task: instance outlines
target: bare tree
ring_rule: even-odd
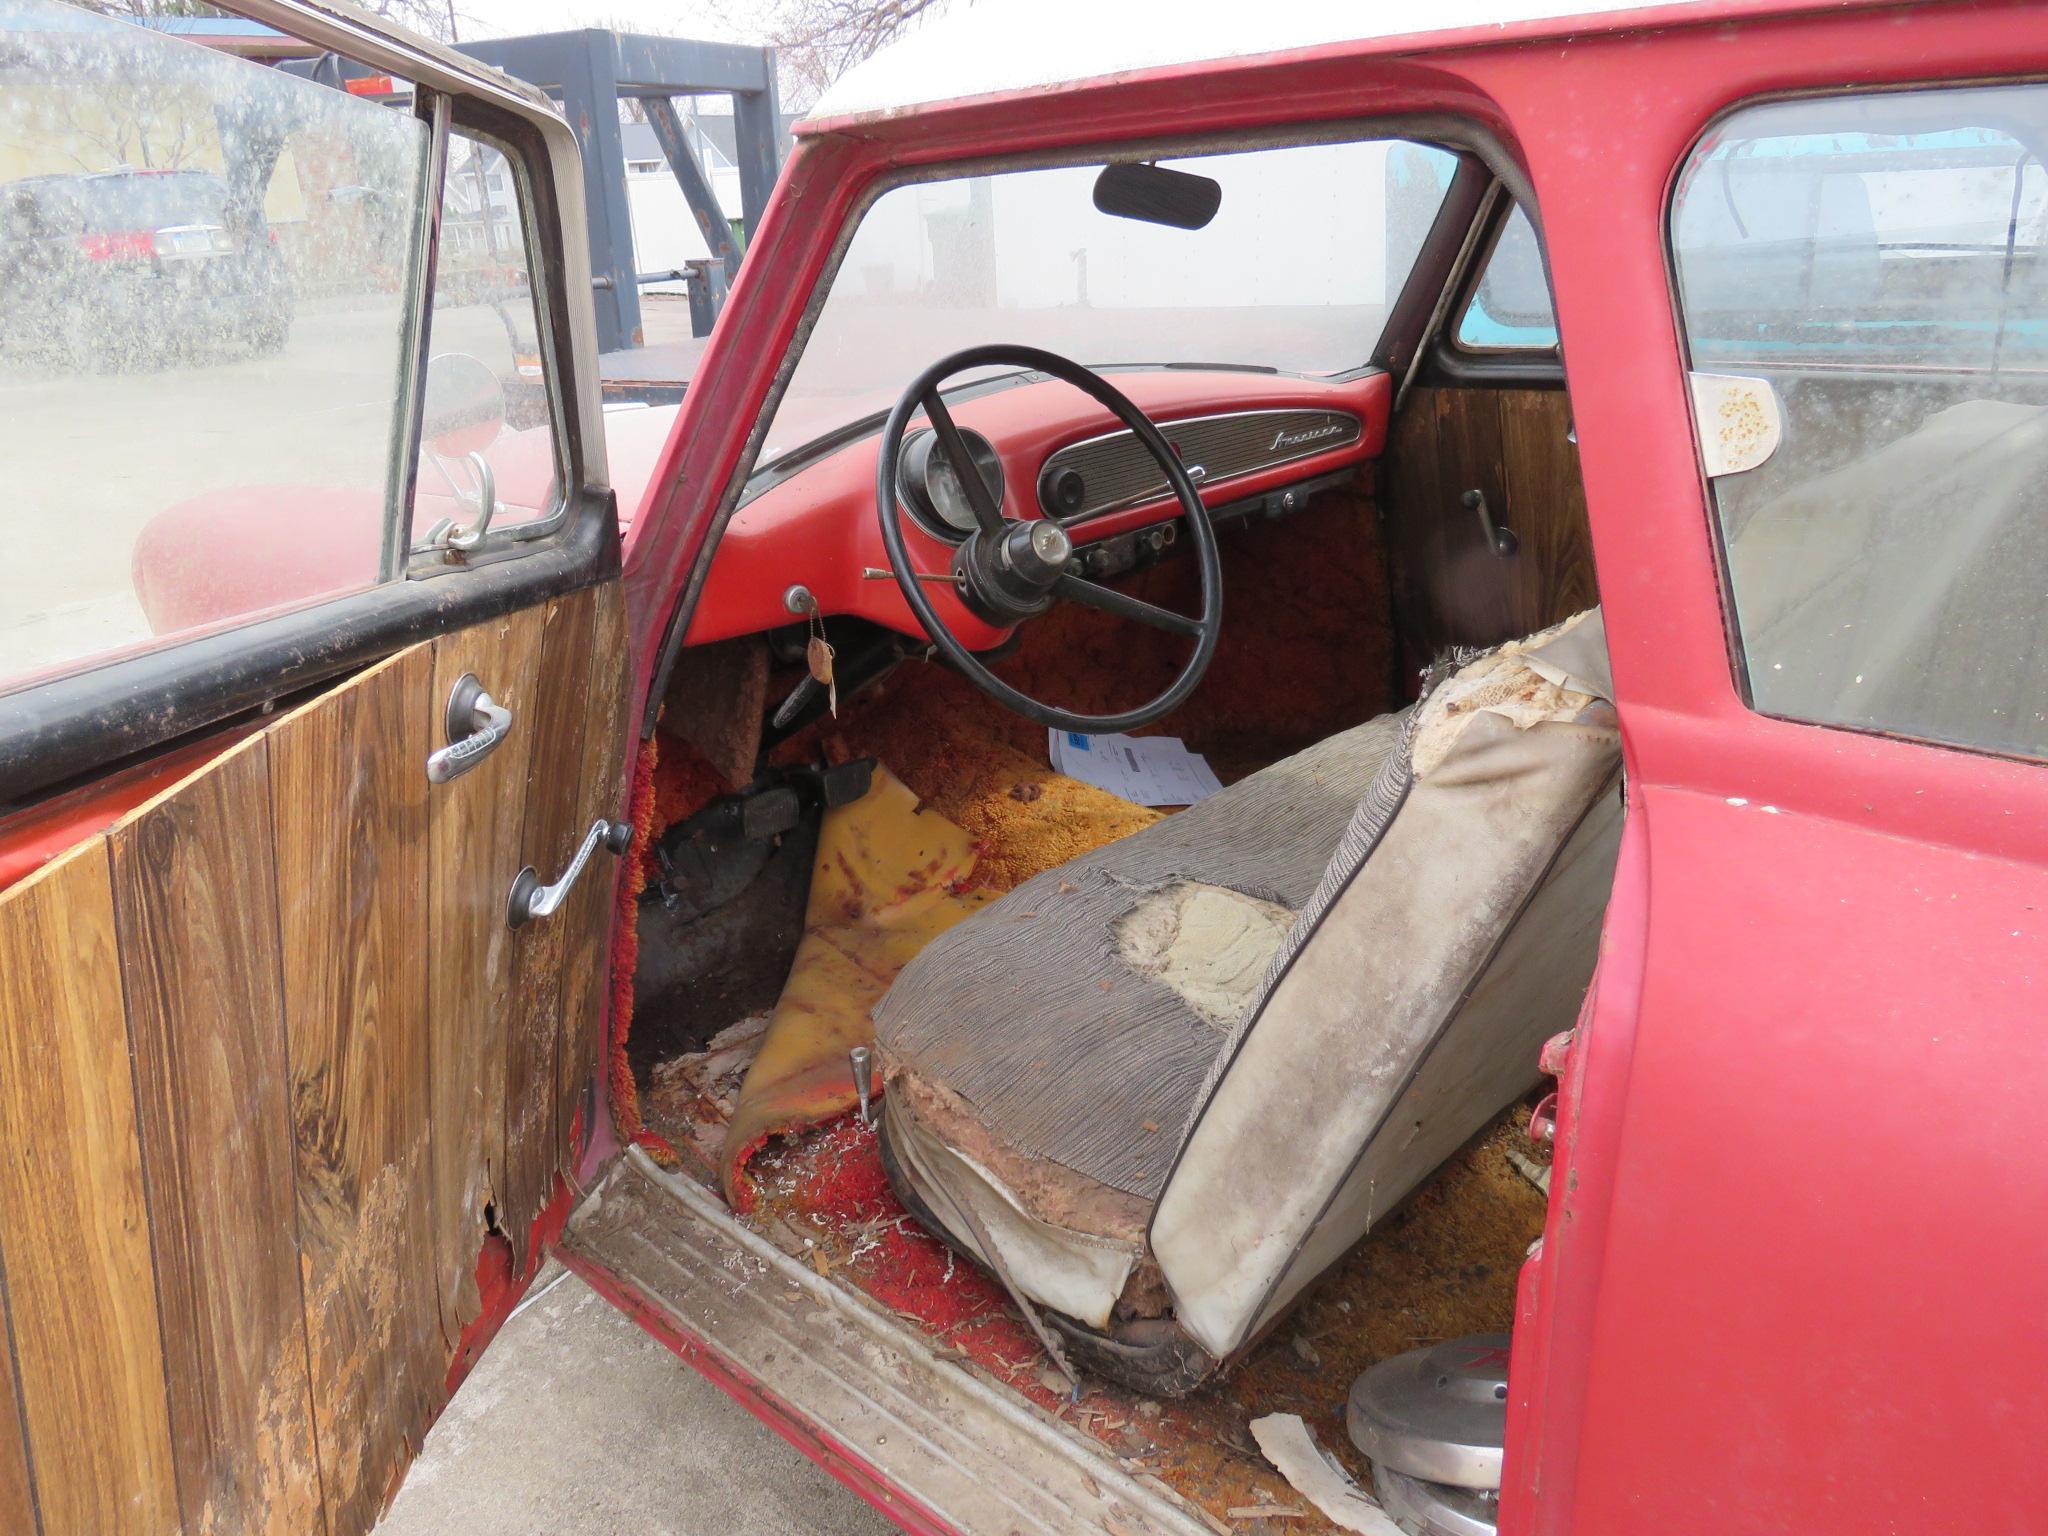
[[[469,11],[450,0],[355,0],[373,14],[444,42],[457,42],[474,18]]]
[[[455,41],[462,26],[471,19],[468,12],[449,0],[357,0],[373,14],[445,41]],[[165,17],[214,17],[228,14],[201,0],[70,0],[86,9],[107,16],[135,20]]]
[[[743,0],[724,0],[717,10],[726,23],[776,48],[781,92],[786,109],[805,110],[839,77],[909,28],[943,10],[952,0],[770,0],[766,6],[743,4]]]

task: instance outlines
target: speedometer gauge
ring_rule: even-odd
[[[899,463],[899,490],[907,508],[926,531],[955,543],[976,529],[975,515],[965,487],[941,448],[936,433],[926,430],[906,440]],[[980,433],[962,427],[959,432],[997,507],[1002,505],[1004,483],[1000,459],[992,443]]]

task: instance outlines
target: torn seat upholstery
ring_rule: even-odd
[[[1337,735],[1145,830],[1041,874],[941,935],[909,963],[873,1011],[885,1091],[885,1157],[906,1203],[1043,1313],[1077,1363],[1153,1391],[1187,1390],[1248,1346],[1309,1283],[1535,1080],[1541,1041],[1570,1024],[1592,971],[1619,831],[1620,749],[1597,609],[1541,634],[1437,669],[1418,704]]]

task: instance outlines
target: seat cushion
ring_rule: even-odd
[[[917,1204],[1025,1297],[1093,1327],[1164,1314],[1212,1363],[1230,1356],[1437,1165],[1535,1080],[1537,1045],[1569,1022],[1591,971],[1618,830],[1619,745],[1597,612],[1524,642],[1458,661],[1414,708],[1342,733],[1169,820],[1041,875],[933,941],[905,970],[874,1012],[886,1085],[885,1136]]]
[[[1148,828],[1035,877],[935,940],[907,965],[873,1012],[886,1080],[907,1072],[931,1087],[923,1107],[959,1106],[978,1124],[991,1155],[1015,1156],[1023,1183],[1027,1164],[1050,1163],[1149,1207],[1161,1190],[1183,1126],[1230,1030],[1257,987],[1295,914],[1312,894],[1372,776],[1400,734],[1403,715],[1389,715],[1328,739]]]

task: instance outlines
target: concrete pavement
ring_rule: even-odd
[[[377,1536],[754,1536],[879,1536],[895,1528],[571,1275],[539,1294],[558,1271],[551,1266],[534,1288],[538,1296],[507,1324],[430,1434]]]

